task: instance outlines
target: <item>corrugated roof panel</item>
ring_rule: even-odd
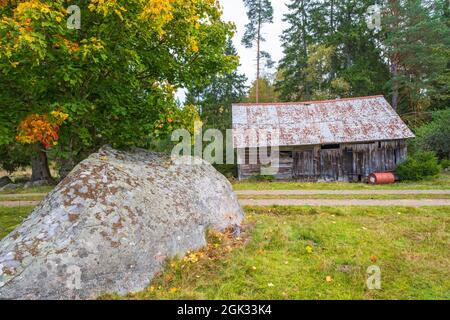
[[[278,145],[283,146],[326,144],[352,142],[362,142],[405,139],[415,136],[389,104],[382,96],[348,99],[310,102],[296,103],[264,104],[243,104],[233,105],[233,116],[234,142],[236,148],[267,146],[268,142],[258,141],[257,135],[268,134],[264,132],[280,133]],[[263,131],[253,137],[242,138],[238,136],[248,134],[252,130]]]

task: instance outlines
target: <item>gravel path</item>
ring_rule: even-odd
[[[410,206],[414,207],[429,206],[450,206],[450,200],[446,199],[424,199],[416,200],[412,199],[406,200],[361,200],[355,199],[353,200],[325,199],[239,199],[240,205],[257,206],[269,206],[273,205],[288,206],[301,206],[305,205],[314,206]],[[450,190],[243,190],[234,192],[238,195],[247,196],[259,196],[266,195],[283,197],[284,196],[307,195],[398,195],[431,194],[439,194],[446,195],[450,194]],[[45,195],[46,194],[5,194],[0,196],[0,206],[8,207],[25,206],[36,206],[41,201],[1,201],[1,197],[21,197]]]
[[[39,201],[1,201],[0,199],[0,206],[7,207],[16,207],[31,206],[35,206],[39,204],[41,202]]]
[[[319,200],[311,199],[262,199],[264,200],[241,199],[239,201],[242,206],[271,206],[275,205],[282,206],[401,206],[412,207],[435,206],[450,206],[450,200],[438,199],[408,200],[340,200],[318,199]]]
[[[2,198],[7,198],[16,197],[18,198],[23,197],[27,197],[40,196],[44,197],[48,194],[44,193],[31,193],[27,194],[0,194],[0,202]]]
[[[278,195],[282,196],[299,195],[403,195],[426,194],[450,195],[450,190],[240,190],[234,192],[238,195],[255,195],[253,196],[262,195]]]
[[[408,200],[347,200],[313,199],[265,199],[261,200],[241,199],[239,201],[241,205],[248,206],[270,206],[274,205],[285,206],[357,206],[407,206],[412,207],[435,206],[450,206],[450,200],[438,199]],[[34,206],[40,203],[38,201],[0,201],[0,206],[10,207],[25,206]]]

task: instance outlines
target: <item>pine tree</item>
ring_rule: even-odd
[[[263,37],[262,30],[263,25],[267,23],[273,23],[273,8],[270,0],[244,0],[244,3],[247,9],[247,15],[249,22],[246,26],[246,30],[241,42],[248,48],[252,48],[256,45],[257,56],[256,89],[256,102],[259,102],[259,83],[261,71],[261,60],[265,60],[268,68],[272,67],[274,64],[269,53],[261,50],[261,44],[267,40]]]
[[[231,128],[231,104],[241,102],[245,99],[248,87],[246,85],[247,79],[245,75],[241,74],[236,70],[228,73],[214,75],[209,84],[205,87],[190,88],[186,98],[186,103],[196,105],[200,107],[202,120],[207,127],[219,129],[224,131]],[[227,42],[226,53],[229,56],[237,56],[237,52],[231,40],[229,38]]]
[[[444,40],[441,48],[437,50],[437,53],[447,60],[447,66],[435,75],[432,84],[432,88],[430,91],[432,102],[431,107],[435,110],[448,108],[450,104],[450,28],[450,1],[446,0],[436,0],[434,14],[446,28],[442,31]]]
[[[431,105],[432,95],[435,90],[433,84],[447,67],[448,63],[448,48],[450,44],[449,34],[450,30],[442,18],[436,12],[438,1],[408,0],[389,0],[385,3],[386,13],[383,19],[384,23],[385,37],[384,43],[391,66],[391,80],[389,84],[392,94],[392,106],[401,113],[420,113],[425,110]]]
[[[304,69],[307,67],[308,55],[308,45],[312,42],[312,38],[308,29],[311,19],[310,13],[311,11],[311,2],[307,0],[293,0],[287,6],[289,11],[282,20],[289,23],[289,27],[283,31],[283,35],[281,36],[284,56],[280,62],[279,69],[279,79],[276,83],[276,87],[280,94],[280,99],[284,101],[289,101],[310,100],[311,96],[311,85],[306,79],[306,74]]]
[[[281,100],[307,100],[319,97],[326,98],[335,98],[353,96],[359,96],[383,93],[383,85],[388,81],[389,71],[386,64],[381,55],[378,38],[368,27],[366,21],[367,8],[372,4],[371,0],[357,1],[353,0],[327,1],[311,0],[313,1],[292,0],[288,6],[289,12],[285,16],[285,21],[289,22],[289,27],[284,31],[282,36],[284,52],[284,57],[280,62],[279,71],[281,80],[277,82],[277,89],[280,93]],[[320,58],[327,62],[321,66]]]
[[[256,92],[257,84],[258,82],[259,94],[259,103],[275,103],[279,101],[279,97],[272,80],[267,77],[262,77],[258,81],[254,81],[250,89],[248,98],[247,102],[256,103]]]

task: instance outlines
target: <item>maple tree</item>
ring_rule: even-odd
[[[19,132],[16,138],[16,140],[24,144],[34,144],[39,143],[46,149],[56,145],[59,139],[58,131],[63,123],[68,117],[68,115],[59,111],[54,111],[49,115],[43,115],[33,114],[28,116],[21,122],[18,130]]]
[[[199,116],[194,107],[183,108],[177,104],[175,97],[176,90],[206,83],[215,75],[235,69],[238,64],[238,57],[225,54],[226,41],[234,31],[234,26],[221,20],[222,10],[217,0],[91,0],[78,3],[81,11],[81,30],[67,28],[67,2],[60,0],[34,0],[24,1],[0,0],[0,84],[0,146],[14,144],[17,129],[21,122],[31,114],[46,115],[57,108],[70,116],[70,122],[60,128],[58,132],[59,143],[46,151],[61,167],[69,170],[79,161],[106,143],[118,148],[148,147],[151,143],[179,126],[188,126]]]
[[[32,114],[28,116],[20,123],[16,140],[20,143],[33,146],[34,151],[31,162],[32,166],[32,181],[42,180],[51,181],[52,179],[49,168],[46,154],[43,148],[46,150],[57,145],[59,138],[58,132],[61,126],[67,119],[68,115],[60,111],[56,110],[47,115]]]

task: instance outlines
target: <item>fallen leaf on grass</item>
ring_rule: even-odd
[[[179,290],[176,288],[172,288],[168,291],[173,294],[177,292]]]

